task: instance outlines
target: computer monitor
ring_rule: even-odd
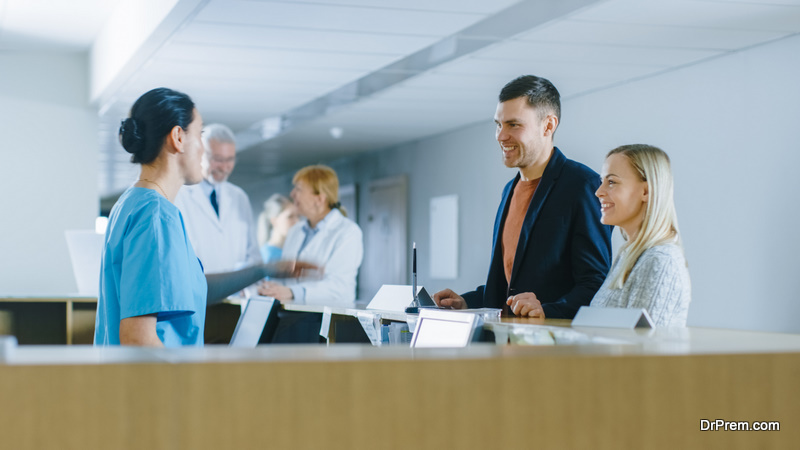
[[[260,343],[270,342],[277,326],[277,311],[281,303],[270,297],[256,296],[250,298],[238,321],[229,345],[232,347],[249,348],[254,348]]]
[[[73,270],[74,276],[78,290],[78,294],[95,297],[98,296],[101,262],[105,239],[104,234],[99,234],[92,230],[66,230],[65,235]]]

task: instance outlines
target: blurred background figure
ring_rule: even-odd
[[[236,166],[236,143],[234,134],[230,128],[221,124],[211,124],[204,127],[202,134],[203,151],[201,163],[202,171],[202,181],[194,185],[181,187],[175,200],[175,204],[183,215],[187,234],[206,274],[214,274],[232,271],[261,264],[261,258],[256,237],[255,223],[249,198],[242,188],[227,181]],[[223,303],[211,306],[206,313],[205,339],[207,344],[228,342],[241,311],[239,305]],[[255,286],[245,289],[234,296],[236,302],[255,294]]]
[[[265,201],[263,212],[259,215],[257,226],[258,240],[263,261],[267,262],[280,259],[283,246],[290,228],[297,222],[299,218],[297,210],[290,199],[283,195],[279,194],[274,194]]]
[[[226,272],[261,263],[250,201],[246,193],[239,187],[227,181],[235,166],[236,158],[236,146],[234,134],[227,126],[220,124],[212,124],[204,127],[202,137],[204,150],[202,162],[203,178],[199,184],[182,187],[174,201],[184,216],[187,233],[206,273]]]

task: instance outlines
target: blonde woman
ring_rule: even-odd
[[[591,302],[591,306],[645,308],[657,326],[685,326],[691,297],[689,275],[681,243],[673,197],[673,182],[669,157],[661,149],[648,145],[637,144],[618,147],[607,154],[601,177],[602,183],[596,194],[601,204],[602,223],[619,227],[626,241],[613,264],[605,281]]]
[[[281,259],[283,246],[289,230],[298,220],[298,215],[297,210],[290,199],[280,194],[272,194],[264,204],[264,209],[258,218],[258,237],[262,258],[264,262],[268,262]]]
[[[362,233],[358,225],[346,217],[346,212],[339,201],[338,194],[339,181],[335,171],[328,166],[314,165],[298,170],[293,179],[294,188],[290,194],[300,215],[305,217],[290,229],[284,244],[282,258],[287,259],[299,259],[316,262],[325,268],[320,279],[312,280],[288,281],[284,284],[266,282],[258,289],[261,295],[273,297],[284,302],[290,301],[305,304],[320,304],[336,306],[353,306],[356,295],[356,278],[363,256]]]

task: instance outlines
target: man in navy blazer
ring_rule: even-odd
[[[505,187],[494,225],[492,256],[486,283],[473,291],[460,295],[448,289],[435,293],[434,300],[440,305],[458,309],[483,307],[502,308],[508,313],[520,316],[572,319],[581,305],[588,305],[606,277],[611,261],[611,227],[601,224],[600,205],[594,194],[600,183],[599,174],[584,165],[568,159],[553,144],[553,137],[560,120],[560,94],[547,79],[529,75],[512,80],[501,91],[495,117],[497,140],[502,150],[504,165],[519,169],[518,174]]]

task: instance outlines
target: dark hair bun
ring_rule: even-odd
[[[174,127],[178,126],[186,130],[194,119],[194,103],[187,95],[167,88],[155,88],[145,93],[134,102],[128,118],[122,121],[119,130],[119,140],[126,151],[132,154],[131,162],[138,164],[149,164],[155,161],[161,152],[165,139]]]
[[[130,153],[133,154],[141,153],[144,149],[144,130],[140,122],[133,118],[127,118],[121,122],[119,130],[119,136],[120,142],[125,150]]]

